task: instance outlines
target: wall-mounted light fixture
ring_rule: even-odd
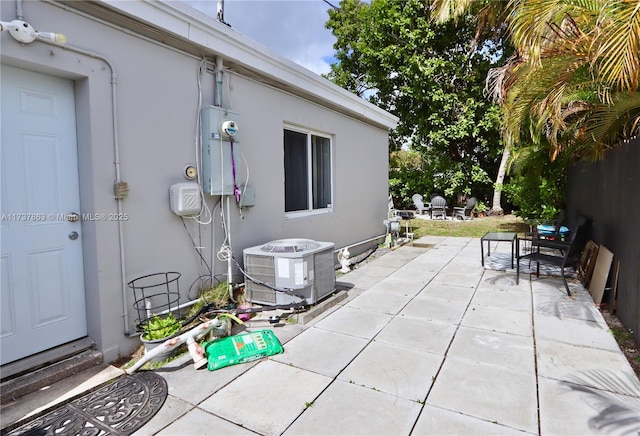
[[[19,20],[14,20],[10,22],[4,22],[0,21],[0,31],[8,31],[11,36],[19,42],[26,44],[30,43],[37,39],[61,45],[65,44],[67,40],[66,36],[60,33],[42,32],[36,31],[29,23]]]

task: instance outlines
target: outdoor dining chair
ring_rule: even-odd
[[[536,277],[539,277],[540,268],[540,264],[551,266],[559,267],[561,276],[568,296],[571,297],[571,293],[567,281],[566,272],[566,268],[576,268],[580,262],[581,254],[587,239],[589,228],[587,221],[581,219],[581,224],[576,227],[574,231],[570,233],[568,245],[563,246],[562,255],[556,255],[550,248],[561,249],[558,247],[552,247],[548,246],[546,241],[541,244],[539,239],[537,244],[532,246],[532,250],[528,253],[518,256],[516,264],[516,284],[519,284],[520,264],[520,260],[526,259],[536,263]]]

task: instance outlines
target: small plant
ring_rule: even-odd
[[[314,401],[310,401],[312,402],[306,402],[305,405],[305,409],[312,407],[314,405]]]
[[[629,340],[633,338],[633,333],[622,328],[612,328],[611,331],[613,335],[616,339],[623,340]]]
[[[479,214],[486,214],[486,213],[488,209],[487,205],[481,201],[477,201],[474,207],[473,211]]]
[[[186,317],[189,318],[197,313],[202,308],[206,305],[211,305],[217,308],[226,308],[229,304],[230,300],[229,295],[229,287],[227,281],[223,281],[210,288],[202,289],[200,292],[199,300],[191,308]]]
[[[164,317],[156,315],[149,319],[144,329],[145,331],[142,337],[143,340],[152,341],[169,337],[174,335],[180,331],[181,327],[181,322],[176,319],[172,313],[170,313]]]

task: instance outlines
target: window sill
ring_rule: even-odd
[[[306,210],[305,211],[287,212],[285,214],[285,219],[293,219],[306,217],[319,215],[323,215],[328,214],[333,212],[333,208],[326,208],[328,209]]]

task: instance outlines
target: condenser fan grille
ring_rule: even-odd
[[[319,243],[315,241],[303,239],[287,239],[285,240],[273,241],[261,247],[261,251],[272,253],[293,253],[314,250],[320,247]]]

